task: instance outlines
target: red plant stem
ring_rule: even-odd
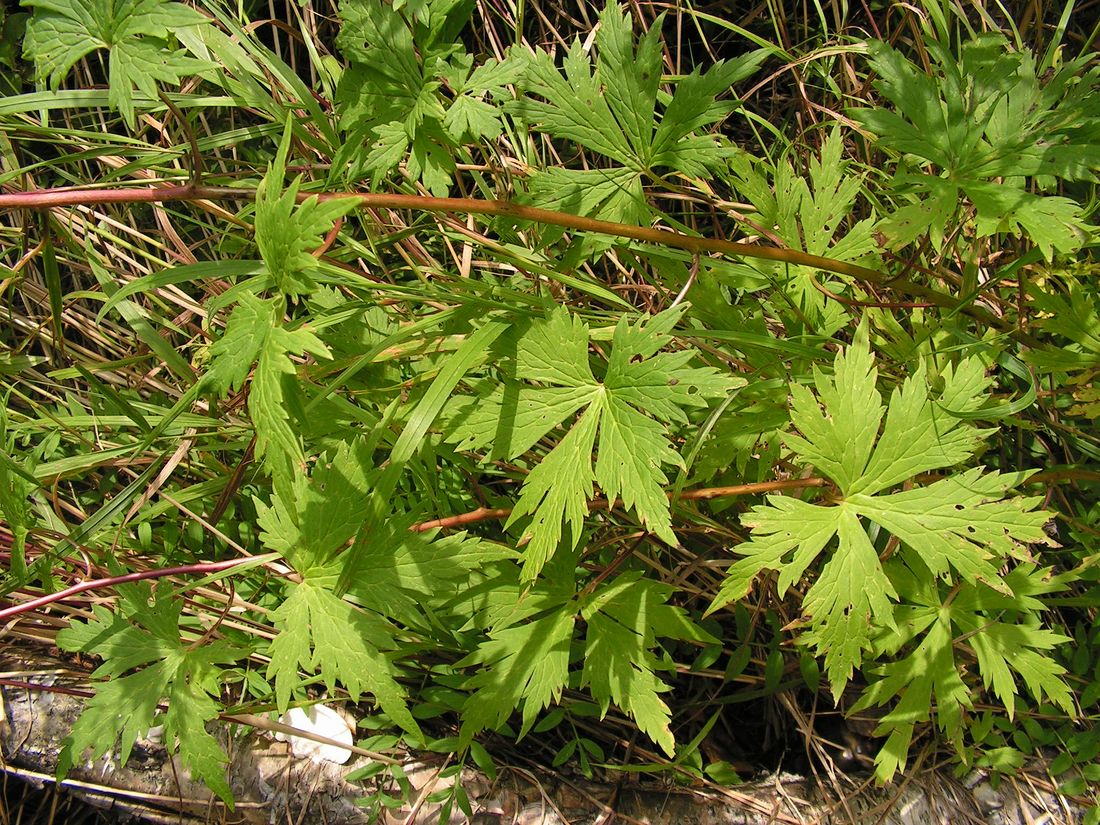
[[[799,251],[688,235],[671,230],[634,226],[491,199],[449,198],[387,193],[322,193],[315,196],[322,200],[356,198],[360,208],[391,208],[435,212],[480,214],[504,217],[623,237],[680,248],[695,252],[716,252],[738,256],[779,261],[844,274],[877,284],[885,281],[885,276],[875,270],[853,264]],[[235,199],[251,200],[256,197],[256,189],[185,184],[150,188],[92,189],[66,188],[0,194],[0,211],[12,209],[37,209],[81,205]],[[312,195],[300,193],[297,200],[305,200]]]
[[[752,483],[721,487],[704,488],[682,491],[678,496],[671,492],[666,493],[667,498],[679,500],[703,500],[814,487],[821,487],[827,484],[826,478],[812,477],[803,479],[795,479]],[[512,512],[511,508],[482,508],[460,514],[428,521],[412,525],[409,529],[415,532],[422,532],[437,528],[452,528],[482,521],[507,518]],[[590,510],[612,509],[621,505],[621,500],[615,500],[612,504],[606,499],[593,499],[588,505]]]
[[[218,562],[201,563],[170,568],[147,570],[119,576],[85,581],[60,591],[0,610],[0,621],[22,613],[31,611],[55,602],[61,601],[79,593],[126,583],[185,574],[208,574],[222,571],[255,560],[251,556],[241,559],[235,559]]]
[[[789,263],[846,275],[879,286],[886,286],[891,279],[877,270],[801,251],[687,235],[676,231],[635,226],[585,217],[493,199],[447,198],[391,193],[328,192],[315,194],[298,193],[298,202],[314,196],[321,200],[356,197],[360,208],[391,208],[435,212],[491,215],[617,236],[684,249],[695,253],[708,252]],[[257,196],[254,188],[221,187],[190,183],[149,188],[96,189],[62,188],[0,194],[0,211],[15,209],[34,209],[99,204],[241,199],[252,200]],[[1011,333],[1021,343],[1033,345],[1035,341],[1005,320],[972,303],[961,304],[951,296],[919,283],[909,281],[905,285],[906,291],[944,309],[964,312],[980,322]]]
[[[90,698],[94,696],[94,691],[55,685],[50,685],[7,678],[0,678],[0,685],[31,691],[39,691],[83,698]]]
[[[437,528],[451,528],[487,520],[498,520],[507,518],[512,513],[512,508],[482,508],[453,516],[430,520],[412,525],[409,529],[414,532],[422,532]]]
[[[79,593],[126,583],[178,575],[197,574],[205,575],[229,569],[255,560],[253,556],[244,558],[143,571],[112,577],[85,581],[60,591],[0,610],[0,621],[63,600]],[[825,486],[826,482],[824,478],[808,478],[752,483],[732,486],[705,488],[683,491],[677,496],[671,492],[665,494],[671,499],[686,500],[701,500],[791,489]],[[485,520],[506,518],[513,511],[509,508],[480,508],[471,512],[411,525],[410,531],[423,532],[431,529],[454,527]],[[589,510],[609,509],[614,506],[621,506],[621,500],[595,499],[589,503]]]

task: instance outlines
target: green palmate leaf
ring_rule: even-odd
[[[632,715],[642,731],[672,756],[675,744],[670,727],[670,711],[659,695],[669,689],[655,672],[663,667],[655,652],[660,637],[712,644],[718,641],[693,623],[682,610],[666,603],[676,588],[646,579],[634,572],[621,575],[596,592],[579,597],[539,582],[517,599],[518,590],[502,611],[489,639],[457,666],[479,666],[480,670],[466,684],[475,691],[463,706],[462,742],[467,742],[481,729],[500,727],[516,707],[522,711],[521,737],[529,731],[541,710],[559,699],[569,680],[569,663],[579,655],[574,640],[578,612],[587,625],[580,686],[587,685],[605,715],[612,703]]]
[[[596,215],[602,219],[631,224],[646,224],[651,218],[651,212],[645,197],[642,179],[635,171],[624,167],[578,170],[553,167],[532,176],[527,193],[530,203],[539,207],[583,215]],[[613,239],[606,236],[590,236],[582,241],[584,248],[594,251],[611,247]],[[562,236],[564,229],[550,227],[543,232],[548,242]]]
[[[301,389],[291,380],[297,369],[290,356],[310,354],[331,358],[328,348],[318,337],[304,328],[288,329],[281,325],[284,303],[282,298],[262,299],[242,290],[238,305],[230,315],[224,336],[211,347],[212,362],[203,382],[221,394],[242,385],[255,361],[255,369],[249,394],[248,408],[256,433],[256,455],[263,458],[279,490],[292,483],[304,465],[305,457],[299,436],[291,425],[288,407],[297,402]]]
[[[173,30],[207,24],[207,18],[185,4],[161,0],[26,0],[25,4],[35,8],[27,25],[24,49],[28,58],[35,61],[39,77],[47,79],[55,90],[75,63],[101,48],[109,51],[109,103],[120,111],[131,128],[135,125],[133,94],[135,88],[150,98],[157,98],[156,82],[178,83],[181,77],[211,68],[211,64],[185,56],[183,50],[170,47]]]
[[[683,310],[670,311],[632,325],[624,317],[616,327],[604,381],[597,381],[588,358],[588,326],[561,308],[546,320],[534,324],[518,343],[514,378],[476,398],[460,397],[452,403],[448,438],[465,449],[490,449],[490,454],[512,459],[525,452],[552,429],[579,410],[583,410],[568,432],[528,475],[509,524],[531,514],[530,541],[525,550],[523,577],[532,580],[560,545],[563,521],[570,527],[570,547],[577,544],[596,481],[609,499],[621,498],[626,508],[635,510],[644,524],[666,542],[675,543],[664,486],[668,483],[663,467],[683,464],[670,442],[668,424],[687,421],[686,410],[705,406],[708,400],[743,385],[743,381],[706,367],[688,367],[694,351],[660,353]]]
[[[1072,343],[1066,349],[1082,357],[1081,363],[1091,366],[1100,366],[1100,298],[1090,287],[1071,279],[1066,284],[1065,292],[1061,294],[1032,285],[1030,296],[1043,315],[1036,322],[1045,330],[1063,337]]]
[[[363,4],[346,2],[340,5],[340,15],[343,23],[336,44],[353,65],[342,76],[338,92],[342,121],[346,128],[355,128],[365,122],[371,125],[390,122],[398,124],[404,115],[412,116],[424,92],[427,81],[417,56],[411,30],[396,10],[388,3]],[[419,120],[424,118],[426,98],[419,108]],[[374,108],[369,105],[370,99],[375,102]]]
[[[879,560],[880,549],[871,541],[869,521],[901,540],[899,558],[937,576],[1006,589],[997,569],[1005,557],[1019,554],[1020,543],[1049,543],[1042,528],[1049,515],[1035,509],[1039,499],[1005,496],[1026,474],[983,473],[979,467],[925,486],[887,494],[881,492],[928,470],[953,466],[970,457],[986,434],[945,410],[969,411],[981,406],[989,381],[974,358],[942,372],[943,387],[938,399],[932,399],[923,365],[891,395],[882,434],[878,434],[883,412],[869,347],[862,328],[854,344],[837,356],[833,376],[815,374],[816,393],[795,384],[791,418],[802,434],[785,438],[795,455],[834,480],[844,497],[835,506],[821,506],[775,495],[743,519],[753,530],[751,540],[735,549],[743,557],[732,565],[711,610],[742,596],[761,569],[778,569],[780,593],[799,581],[814,561],[831,546],[835,546],[805,596],[804,606],[812,621],[805,639],[825,655],[827,673],[837,695],[870,646],[875,627],[893,626],[890,600],[898,597]]]
[[[1096,180],[1100,159],[1093,148],[1100,135],[1100,112],[1096,92],[1100,73],[1082,60],[1070,61],[1041,80],[1031,53],[1013,51],[1001,33],[986,33],[961,46],[957,57],[935,40],[927,44],[935,62],[929,75],[885,43],[869,43],[870,62],[878,77],[875,86],[897,109],[858,109],[851,113],[855,120],[879,137],[880,144],[906,156],[895,182],[917,196],[917,202],[905,205],[880,225],[898,246],[909,243],[927,231],[938,244],[944,236],[945,226],[956,214],[962,197],[974,205],[974,228],[979,237],[1002,233],[1028,236],[1047,258],[1079,248],[1087,235],[1082,206],[1069,198],[1043,196],[1028,190],[1028,177],[1037,176],[1070,180]]]
[[[540,129],[554,136],[574,141],[627,167],[633,158],[632,144],[616,121],[607,97],[600,93],[600,78],[593,75],[588,57],[581,42],[576,40],[566,55],[560,73],[549,53],[537,51],[525,73],[524,84],[529,94],[544,98],[545,102],[529,96],[517,101],[511,108],[526,122],[539,125]],[[618,9],[609,6],[605,15],[618,21],[622,16]],[[646,66],[645,71],[651,76],[654,72],[654,66]]]
[[[309,273],[319,264],[311,252],[321,245],[322,236],[332,228],[335,221],[354,209],[357,203],[352,197],[323,201],[312,195],[299,205],[296,201],[302,178],[298,176],[284,191],[285,163],[292,131],[289,119],[277,155],[268,173],[257,187],[255,229],[256,242],[268,270],[281,292],[292,297],[312,292],[317,287]]]
[[[523,73],[524,67],[521,61],[510,58],[502,61],[490,59],[466,74],[466,68],[457,60],[454,72],[448,81],[456,94],[443,119],[443,127],[454,140],[473,139],[495,139],[503,131],[501,107],[484,100],[487,96],[493,98],[505,95],[508,86],[518,81]]]
[[[559,608],[575,596],[575,583],[566,580],[554,581],[548,577],[541,579],[533,585],[526,585],[520,582],[518,565],[499,565],[487,572],[486,577],[471,589],[450,594],[446,607],[461,623],[461,631],[476,630],[482,632],[493,632],[511,627]]]
[[[836,359],[833,379],[815,369],[815,382],[820,400],[820,405],[810,389],[797,383],[791,386],[792,401],[791,421],[805,437],[788,436],[788,442],[798,455],[832,478],[845,493],[860,480],[874,446],[883,409],[875,384],[876,372],[873,367],[873,358],[867,345],[849,347],[844,357]],[[837,451],[838,444],[846,445]]]
[[[320,246],[323,234],[332,229],[335,221],[355,208],[355,199],[348,198],[320,201],[317,196],[311,196],[299,205],[295,205],[300,183],[299,177],[278,197],[261,194],[262,186],[257,195],[256,240],[262,256],[278,288],[289,297],[312,292],[316,286],[309,273],[319,265],[312,251]]]
[[[976,183],[965,184],[964,191],[974,205],[976,212],[975,228],[981,237],[1001,233],[1029,237],[1047,260],[1051,260],[1055,251],[1066,252],[1077,249],[1087,235],[1080,204],[1068,198],[1037,195],[1004,187],[996,183]]]
[[[1036,325],[1045,331],[1057,336],[1050,345],[1030,351],[1025,355],[1026,360],[1044,372],[1068,371],[1071,375],[1068,383],[1075,404],[1066,411],[1072,415],[1079,415],[1092,419],[1100,418],[1100,383],[1096,379],[1100,361],[1100,300],[1091,288],[1079,283],[1067,273],[1065,293],[1052,292],[1048,285],[1032,284],[1029,288],[1029,296],[1042,313]]]
[[[308,574],[311,569],[324,566],[355,534],[364,520],[365,512],[361,505],[369,491],[370,481],[377,476],[369,445],[363,439],[348,443],[341,443],[334,452],[320,457],[311,474],[298,473],[287,487],[276,492],[271,507],[257,503],[259,514],[258,522],[264,532],[260,535],[266,546],[281,553],[299,573]]]
[[[775,235],[792,248],[844,261],[866,261],[872,264],[876,247],[872,233],[873,219],[854,220],[852,211],[863,184],[862,178],[843,157],[844,141],[839,129],[834,129],[825,140],[819,157],[812,157],[805,172],[784,159],[774,165],[742,153],[729,162],[737,186],[753,205],[760,223],[772,228]],[[755,261],[751,266],[736,262],[731,268],[751,283],[765,273],[783,285],[784,300],[794,300],[815,333],[829,335],[848,323],[848,317],[837,301],[828,299],[820,288],[824,274],[809,267]],[[829,290],[843,292],[848,288],[842,280],[828,282]]]
[[[464,745],[469,743],[474,735],[485,728],[496,728],[503,724],[516,708],[521,709],[523,721],[521,736],[530,729],[541,710],[559,699],[568,679],[568,667],[574,627],[573,611],[567,607],[561,607],[527,623],[497,630],[474,652],[458,663],[458,667],[479,666],[481,671],[467,682],[467,687],[475,690],[463,706],[460,742]]]
[[[292,690],[299,684],[298,669],[319,673],[331,691],[342,685],[356,703],[363,692],[369,692],[391,719],[407,731],[419,737],[420,731],[405,702],[405,690],[396,682],[396,669],[385,651],[394,650],[393,628],[377,615],[360,609],[336,596],[323,581],[307,580],[294,588],[272,616],[280,632],[269,648],[270,662],[267,675],[275,677],[276,698],[280,710],[285,712]]]
[[[266,546],[282,554],[295,569],[307,577],[328,574],[333,557],[351,544],[349,551],[341,560],[348,582],[348,598],[369,610],[408,626],[427,624],[425,605],[448,598],[451,592],[469,580],[471,573],[489,562],[517,557],[513,550],[459,533],[437,539],[432,533],[410,532],[414,517],[394,515],[356,536],[368,515],[363,503],[377,483],[379,472],[373,465],[373,448],[367,439],[356,439],[319,458],[310,475],[300,474],[284,491],[276,492],[270,508],[257,501],[261,538]]]
[[[490,456],[497,458],[521,455],[531,448],[556,425],[592,401],[592,386],[535,387],[507,380],[483,391],[478,397],[461,397],[452,403],[451,417],[458,422],[451,438],[462,451],[488,449]],[[502,419],[509,426],[497,428]]]
[[[670,710],[658,695],[669,688],[654,673],[660,664],[653,652],[657,635],[713,644],[719,641],[692,623],[683,611],[666,603],[675,588],[668,585],[641,578],[640,574],[623,574],[583,607],[582,614],[588,624],[581,684],[587,684],[605,715],[611,702],[629,712],[640,728],[670,756],[674,753],[675,742],[670,727]]]
[[[896,622],[876,639],[876,648],[891,654],[918,641],[912,651],[895,661],[871,670],[877,676],[856,705],[855,710],[899,700],[882,719],[876,734],[889,735],[876,760],[876,775],[885,782],[904,768],[915,725],[928,720],[934,699],[938,727],[958,745],[964,733],[962,711],[973,706],[972,691],[959,675],[976,660],[984,685],[991,688],[1012,719],[1018,696],[1015,673],[1036,700],[1049,699],[1070,714],[1074,712],[1073,696],[1063,678],[1066,672],[1047,652],[1072,639],[1041,627],[1042,602],[1034,597],[1060,588],[1049,580],[1049,571],[1024,563],[1004,576],[1005,594],[983,585],[957,587],[947,598],[944,585],[935,579],[892,562],[888,573],[906,604],[896,607]]]
[[[656,661],[651,652],[641,650],[640,637],[628,627],[603,614],[598,614],[589,622],[585,650],[585,666],[581,680],[590,686],[593,696],[599,700],[605,714],[611,701],[631,714],[637,723],[639,729],[671,756],[675,749],[675,741],[670,728],[671,715],[668,706],[658,695],[670,689],[652,672]]]
[[[1041,499],[1034,497],[1005,497],[1008,491],[1024,480],[1029,473],[982,473],[982,468],[974,468],[956,476],[947,478],[928,486],[877,497],[857,495],[849,499],[859,511],[900,537],[918,553],[924,563],[936,574],[947,575],[952,568],[968,580],[981,580],[996,587],[999,583],[994,562],[1019,553],[1020,543],[1051,543],[1041,527],[1050,519],[1050,513],[1034,510]]]
[[[157,707],[179,669],[179,661],[173,661],[169,651],[164,651],[164,658],[128,676],[114,678],[97,686],[96,695],[86,703],[84,711],[63,744],[58,763],[58,777],[66,775],[76,761],[82,759],[89,750],[93,760],[113,751],[121,738],[119,763],[125,765],[138,738],[145,736],[156,723]],[[198,736],[208,735],[203,731]]]
[[[371,530],[369,537],[361,535],[349,553],[350,581],[348,597],[366,607],[409,626],[425,627],[431,624],[432,607],[450,602],[454,594],[468,589],[472,574],[495,561],[516,559],[516,551],[462,533],[436,538],[430,534],[410,532],[407,521],[390,519],[380,530]],[[469,614],[458,613],[465,619]]]
[[[876,758],[876,775],[883,780],[889,779],[904,767],[914,727],[917,723],[928,720],[934,700],[940,722],[946,725],[951,717],[959,718],[960,709],[971,706],[970,692],[959,676],[951,651],[950,628],[943,623],[936,622],[912,654],[890,668],[887,676],[866,692],[864,701],[890,691],[904,694],[891,712],[895,717],[881,725],[877,732],[884,733],[889,732],[889,736]]]
[[[525,550],[523,561],[524,578],[533,579],[557,549],[561,539],[563,519],[570,528],[570,546],[579,543],[587,511],[587,501],[592,497],[594,476],[591,459],[602,410],[599,404],[593,403],[571,430],[528,476],[524,483],[523,491],[509,519],[509,525],[524,515],[535,514],[529,527],[531,539]]]
[[[970,456],[993,430],[980,430],[963,424],[961,417],[980,408],[986,399],[990,380],[980,359],[971,358],[954,365],[949,363],[941,370],[942,388],[938,399],[934,403],[922,387],[928,380],[923,363],[909,382],[905,383],[892,397],[881,439],[864,472],[860,483],[849,490],[870,495],[925,471],[957,464]]]
[[[377,179],[390,173],[404,160],[409,176],[420,181],[436,195],[447,195],[455,168],[454,154],[464,152],[463,142],[497,137],[503,129],[500,107],[489,102],[510,94],[506,89],[522,72],[522,64],[509,58],[499,61],[491,59],[478,67],[455,41],[473,5],[448,0],[426,4],[424,14],[409,16],[390,3],[341,3],[340,15],[344,22],[336,43],[351,65],[342,76],[335,95],[342,128],[349,134],[349,142],[336,161],[348,164],[353,176],[370,175]]]
[[[325,346],[315,335],[304,329],[290,330],[276,325],[270,331],[259,355],[249,395],[248,409],[256,432],[256,456],[265,458],[265,463],[277,485],[287,483],[296,476],[304,465],[304,453],[300,438],[290,423],[288,406],[292,394],[300,391],[296,385],[286,380],[294,376],[297,369],[288,354],[302,355],[308,352],[326,357],[330,354]]]
[[[817,580],[805,596],[803,606],[814,622],[804,639],[825,654],[826,673],[831,682],[834,696],[839,696],[853,669],[861,664],[864,649],[869,648],[869,636],[874,622],[890,623],[892,619],[890,598],[896,595],[879,562],[878,554],[857,514],[842,504],[834,513],[837,548],[822,568]],[[807,554],[791,566],[795,568],[811,561]]]
[[[600,17],[600,27],[596,35],[597,55],[594,68],[580,40],[575,41],[566,56],[560,73],[548,53],[539,51],[531,58],[523,83],[528,94],[509,108],[537,129],[580,144],[640,173],[661,166],[677,167],[684,141],[697,152],[700,146],[689,139],[694,130],[721,120],[737,107],[736,101],[717,102],[715,97],[754,72],[764,55],[754,54],[730,63],[720,62],[704,75],[694,73],[679,83],[661,118],[658,114],[658,90],[661,79],[661,50],[659,36],[662,19],[657,20],[640,42],[635,53],[630,22],[622,7],[610,3]],[[726,154],[712,142],[710,155],[696,156],[688,162],[705,166],[721,162]]]
[[[90,749],[92,760],[112,751],[120,738],[120,761],[125,764],[138,737],[143,737],[156,722],[158,704],[164,696],[169,702],[163,721],[169,742],[178,740],[181,757],[198,778],[232,806],[231,792],[225,777],[226,755],[204,725],[217,716],[221,667],[239,660],[245,652],[220,641],[196,647],[182,644],[178,626],[183,601],[158,594],[155,603],[149,605],[149,587],[131,586],[136,597],[125,602],[131,618],[96,607],[93,621],[74,623],[57,635],[60,648],[100,656],[105,660],[93,675],[112,678],[100,685],[64,743],[57,770],[61,777]]]
[[[228,760],[216,738],[205,731],[205,725],[217,716],[220,710],[218,702],[201,687],[197,680],[177,677],[171,681],[170,688],[165,692],[170,710],[164,721],[164,737],[179,742],[180,757],[186,765],[224,800],[230,801],[232,792],[224,777]],[[187,668],[206,667],[216,673],[220,671],[216,665],[228,664],[226,661],[211,660],[209,647],[203,646],[203,655],[190,657],[195,660],[187,664]]]
[[[506,108],[535,130],[576,143],[613,161],[611,169],[551,169],[533,174],[528,198],[537,205],[629,223],[647,223],[651,214],[644,195],[642,178],[676,171],[689,175],[707,175],[723,165],[733,149],[715,136],[694,134],[696,130],[722,120],[739,105],[736,101],[717,101],[736,83],[752,74],[766,55],[761,51],[730,62],[719,62],[703,75],[697,71],[678,82],[670,101],[663,108],[658,104],[662,60],[660,34],[663,17],[655,21],[635,49],[630,19],[620,5],[610,2],[602,14],[596,35],[597,57],[593,65],[585,45],[579,39],[569,48],[560,71],[549,53],[539,50],[529,57],[521,85],[527,94]]]
[[[263,300],[248,292],[241,292],[239,301],[228,318],[224,334],[210,347],[211,363],[205,378],[215,392],[221,395],[241,389],[253,365],[263,349],[268,336],[276,323],[277,300]]]
[[[233,388],[240,388],[255,362],[249,398],[249,413],[256,431],[256,455],[263,458],[277,488],[289,499],[294,495],[286,489],[297,478],[306,458],[299,436],[290,423],[288,407],[299,402],[300,387],[290,379],[296,374],[296,366],[289,356],[310,354],[331,357],[328,348],[316,335],[304,328],[291,330],[281,326],[285,303],[283,298],[262,299],[242,290],[238,306],[234,308],[226,325],[226,333],[210,347],[211,362],[203,382],[221,395]]]

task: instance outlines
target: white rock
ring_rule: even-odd
[[[150,728],[147,732],[145,739],[152,744],[163,745],[164,741],[165,726],[161,723]]]
[[[350,746],[354,742],[352,730],[347,721],[336,711],[324,705],[317,704],[306,708],[291,708],[279,720],[282,724],[346,744]],[[307,757],[315,761],[327,761],[344,765],[351,757],[351,751],[345,748],[320,743],[306,738],[280,733],[275,733],[276,740],[288,742],[292,754],[298,757]]]

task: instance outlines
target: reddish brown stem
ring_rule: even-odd
[[[506,519],[512,512],[511,508],[482,508],[453,516],[430,520],[412,525],[409,529],[415,532],[422,532],[437,528],[452,528],[487,520],[497,520]]]
[[[825,486],[827,482],[824,478],[812,477],[811,478],[752,483],[722,487],[704,488],[682,491],[678,496],[671,492],[666,493],[667,498],[679,500],[705,500],[786,490]],[[412,525],[409,529],[415,532],[421,532],[437,528],[452,528],[487,520],[497,520],[506,518],[512,514],[512,508],[482,508],[453,516],[431,520]],[[617,499],[611,504],[605,498],[591,500],[588,506],[591,511],[621,507],[623,502]]]
[[[60,591],[0,610],[0,622],[22,613],[28,612],[65,599],[82,592],[114,586],[120,584],[177,575],[196,574],[206,575],[224,570],[256,560],[252,557],[216,562],[202,563],[169,568],[148,570],[107,578],[85,581]]]
[[[94,696],[94,691],[57,685],[52,685],[7,678],[0,678],[0,685],[7,687],[12,687],[28,691],[39,691],[83,698],[90,698]]]
[[[391,208],[433,212],[483,214],[623,237],[687,250],[696,253],[709,252],[800,265],[845,275],[879,286],[886,285],[891,279],[877,270],[796,250],[692,236],[671,230],[634,226],[491,199],[449,198],[387,193],[329,193],[315,194],[321,200],[356,198],[361,209]],[[185,184],[148,188],[92,189],[64,188],[0,194],[0,211],[12,209],[38,209],[79,205],[235,199],[254,200],[256,189]],[[993,314],[974,304],[960,305],[954,298],[918,283],[907,283],[906,290],[944,309],[964,312],[983,323],[1015,334],[1018,341],[1031,345],[1033,341]],[[315,195],[300,192],[297,200],[302,201]]]
[[[485,214],[618,236],[700,252],[714,252],[807,266],[847,275],[874,283],[884,282],[885,276],[875,270],[853,264],[799,251],[692,236],[669,230],[634,226],[491,199],[449,198],[387,193],[322,193],[315,196],[322,200],[356,198],[363,209],[391,208],[435,212]],[[0,211],[8,209],[37,209],[81,205],[233,199],[252,200],[256,195],[256,189],[185,184],[150,188],[100,189],[82,189],[70,188],[0,194]],[[312,195],[299,193],[299,201],[304,200]]]

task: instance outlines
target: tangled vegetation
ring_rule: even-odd
[[[938,750],[959,768],[1010,772],[1044,752],[1062,792],[1096,807],[1099,784],[1100,289],[1095,214],[1100,163],[1100,71],[1094,58],[1096,3],[962,4],[764,4],[740,11],[692,4],[552,5],[465,0],[224,3],[219,0],[30,0],[0,19],[0,284],[4,297],[0,479],[6,620],[61,616],[29,636],[96,660],[95,694],[64,748],[61,768],[132,744],[158,723],[191,771],[232,804],[214,720],[336,698],[363,705],[363,747],[437,749],[485,768],[515,752],[591,774],[649,770],[681,782],[734,783],[803,749],[836,756],[812,731],[818,718],[853,716],[874,745],[867,766],[884,783]],[[457,784],[449,804],[470,806]]]

